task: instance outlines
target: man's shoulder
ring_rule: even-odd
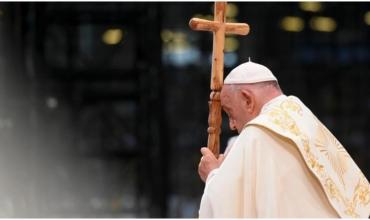
[[[237,141],[235,141],[244,146],[242,147],[244,148],[255,149],[253,148],[259,149],[260,144],[261,145],[266,145],[268,142],[270,146],[274,141],[280,137],[280,135],[273,131],[263,126],[255,125],[250,125],[252,126],[247,126],[241,133]]]
[[[283,137],[267,128],[261,126],[253,125],[245,128],[239,136],[230,152],[230,155],[235,155],[232,157],[239,158],[249,158],[246,160],[251,160],[256,162],[258,157],[263,160],[263,158],[275,158],[275,156],[279,154],[276,153],[279,152],[287,145],[284,144],[291,144],[291,142],[287,142]]]
[[[240,135],[238,136],[242,137],[254,139],[269,136],[271,136],[274,132],[267,128],[263,126],[255,124],[247,126],[242,130],[242,131]]]

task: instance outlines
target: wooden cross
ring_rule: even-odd
[[[249,26],[245,23],[225,23],[225,14],[227,3],[217,1],[214,5],[214,20],[212,21],[196,18],[192,18],[189,23],[191,29],[199,31],[213,31],[213,44],[212,63],[211,84],[210,86],[211,90],[209,105],[209,115],[208,122],[209,126],[207,130],[208,132],[208,141],[207,146],[218,158],[219,152],[221,125],[222,120],[221,115],[220,93],[223,85],[223,76],[224,56],[223,52],[224,48],[225,34],[247,35],[249,32]]]

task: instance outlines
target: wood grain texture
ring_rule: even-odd
[[[216,1],[214,5],[214,21],[196,18],[192,18],[189,22],[189,25],[192,30],[201,31],[208,31],[213,32],[213,41],[212,64],[210,88],[211,90],[209,105],[209,115],[208,122],[209,126],[207,130],[208,132],[208,141],[207,146],[218,158],[219,152],[220,142],[221,124],[222,120],[221,115],[220,93],[223,85],[224,49],[225,35],[228,34],[244,35],[248,34],[250,29],[247,23],[225,23],[225,16],[227,3],[225,2]]]

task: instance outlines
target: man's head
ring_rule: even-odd
[[[221,93],[221,104],[223,109],[229,117],[229,125],[231,130],[237,130],[239,134],[246,123],[258,116],[264,104],[276,97],[282,94],[282,92],[275,77],[270,70],[263,66],[252,62],[247,62],[233,69],[226,78]]]

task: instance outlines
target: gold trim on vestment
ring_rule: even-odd
[[[364,208],[368,215],[369,210],[370,196],[370,186],[367,180],[348,153],[340,143],[328,129],[307,109],[294,97],[288,97],[279,103],[273,103],[255,119],[250,122],[246,126],[255,124],[260,125],[291,139],[297,146],[305,162],[308,167],[318,179],[330,203],[341,217],[361,217],[359,209],[364,213]],[[296,121],[300,121],[309,120],[314,121],[316,129],[315,133],[305,133]]]

